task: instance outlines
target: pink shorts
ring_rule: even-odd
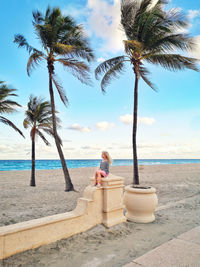
[[[107,173],[105,171],[101,170],[101,175],[102,177],[106,177],[107,175]]]

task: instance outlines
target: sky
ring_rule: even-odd
[[[120,0],[114,0],[34,0],[9,0],[1,1],[0,32],[1,39],[0,60],[0,80],[5,81],[8,86],[17,89],[18,98],[14,98],[23,106],[14,114],[3,115],[14,122],[23,132],[26,138],[24,139],[11,128],[1,123],[0,128],[0,159],[31,159],[31,151],[30,129],[23,129],[23,121],[25,117],[25,112],[30,95],[39,96],[49,100],[47,67],[44,62],[33,71],[29,78],[26,69],[28,54],[25,49],[20,49],[13,43],[14,35],[19,33],[24,35],[30,44],[40,49],[40,44],[35,35],[32,24],[32,11],[37,10],[44,12],[49,4],[52,7],[58,6],[64,15],[71,15],[77,23],[83,25],[91,46],[94,51],[96,59],[91,65],[91,77],[93,82],[92,86],[83,85],[61,66],[56,65],[55,71],[64,88],[69,101],[68,107],[64,106],[55,90],[56,108],[59,112],[59,116],[62,121],[62,128],[58,131],[63,141],[63,150],[66,159],[95,159],[100,158],[102,150],[108,150],[114,159],[132,158],[132,121],[134,78],[131,66],[127,64],[126,72],[117,79],[112,81],[106,90],[106,94],[101,94],[100,81],[96,81],[94,75],[94,69],[104,60],[124,54],[123,47],[124,34],[120,28]],[[171,72],[156,66],[146,65],[151,73],[151,79],[157,88],[156,92],[147,86],[141,79],[139,83],[138,131],[137,135],[138,153],[138,158],[142,159],[191,158],[200,158],[200,73],[189,70],[176,72]],[[200,4],[195,0],[171,0],[166,9],[177,8],[184,12],[190,23],[187,32],[194,38],[197,45],[192,55],[200,58]],[[36,147],[36,159],[59,159],[53,138],[46,136],[52,146],[46,146],[38,137]]]

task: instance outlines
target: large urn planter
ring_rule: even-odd
[[[129,185],[125,187],[124,199],[124,203],[127,211],[126,214],[127,219],[134,222],[141,223],[147,223],[152,222],[156,219],[154,213],[158,203],[158,199],[156,193],[156,189],[153,187],[145,187]]]

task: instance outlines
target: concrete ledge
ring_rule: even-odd
[[[12,255],[26,250],[35,248],[42,245],[51,243],[63,238],[66,238],[73,235],[87,230],[98,224],[102,223],[102,190],[99,190],[94,187],[88,186],[85,190],[85,195],[88,198],[82,198],[78,199],[77,207],[71,212],[55,215],[16,224],[2,227],[0,227],[0,259],[8,257]]]
[[[73,211],[32,220],[11,225],[2,227],[0,227],[0,259],[3,259],[15,254],[21,252],[60,240],[85,231],[95,226],[95,225],[103,223],[105,226],[109,227],[122,222],[127,221],[123,214],[122,195],[123,197],[123,178],[112,175],[109,175],[109,177],[102,179],[102,187],[98,188],[91,185],[85,188],[82,198],[79,198],[76,207]]]

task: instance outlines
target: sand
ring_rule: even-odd
[[[43,267],[47,266],[72,267],[88,267],[103,266],[107,267],[114,266],[122,266],[137,257],[142,255],[152,249],[190,229],[200,225],[200,164],[186,164],[182,165],[169,165],[139,166],[141,184],[156,186],[159,203],[159,208],[156,214],[156,218],[155,222],[148,224],[139,224],[128,222],[107,229],[101,224],[86,232],[39,248],[15,255],[0,262],[0,266],[32,266]],[[0,226],[11,224],[23,221],[73,210],[76,205],[77,198],[81,197],[84,189],[89,183],[89,178],[93,175],[95,168],[81,168],[79,169],[70,169],[70,172],[74,186],[80,193],[72,192],[64,193],[64,179],[61,170],[44,170],[36,172],[36,181],[37,187],[29,187],[30,171],[4,171],[0,172]],[[130,184],[132,181],[132,167],[128,166],[121,167],[112,167],[110,172],[125,178],[125,184]]]

